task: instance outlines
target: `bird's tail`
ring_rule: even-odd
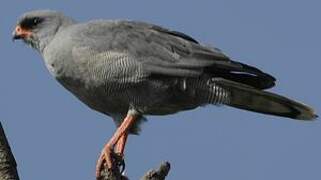
[[[298,102],[282,96],[269,92],[256,89],[246,85],[223,79],[214,80],[215,84],[223,88],[224,89],[229,91],[229,101],[225,104],[237,108],[267,114],[286,117],[294,119],[305,120],[312,120],[318,117],[312,108],[308,106]]]

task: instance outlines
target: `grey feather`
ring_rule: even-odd
[[[239,96],[244,96],[253,98],[272,97],[282,105],[283,100],[290,101],[259,90],[273,87],[276,79],[254,67],[234,61],[222,53],[219,49],[207,47],[200,44],[194,39],[186,34],[143,22],[112,20],[96,20],[83,23],[78,23],[72,19],[54,11],[36,11],[27,13],[18,21],[31,17],[39,16],[44,19],[43,23],[34,29],[34,35],[24,41],[34,46],[42,55],[47,67],[53,76],[67,89],[91,108],[112,117],[118,126],[129,110],[133,109],[141,114],[141,120],[145,119],[142,115],[164,115],[195,108],[207,104],[225,104],[240,108],[266,113],[263,109],[251,109],[246,101]],[[132,129],[132,133],[138,133],[139,123]],[[287,103],[291,106],[299,107],[299,103]],[[221,78],[225,81],[217,81]]]

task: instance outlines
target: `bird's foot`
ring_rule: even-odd
[[[108,146],[106,146],[103,150],[98,160],[96,167],[96,177],[98,180],[101,175],[102,170],[104,169],[110,172],[119,172],[119,174],[122,174],[124,172],[125,168],[125,163],[123,154],[121,154],[115,153],[113,149]]]
[[[98,160],[96,167],[96,176],[98,180],[99,178],[102,170],[106,170],[110,172],[115,173],[121,176],[125,169],[125,164],[124,160],[123,160],[126,141],[127,141],[128,133],[127,133],[129,129],[134,122],[136,118],[132,115],[128,115],[124,120],[120,126],[116,131],[112,137],[105,146]]]

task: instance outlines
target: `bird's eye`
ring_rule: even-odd
[[[38,25],[43,21],[43,19],[38,17],[35,17],[31,18],[27,18],[21,21],[20,24],[23,28],[29,29],[33,29],[34,28]]]
[[[37,17],[35,18],[33,18],[32,22],[33,26],[34,26],[38,25],[41,21],[41,19]]]

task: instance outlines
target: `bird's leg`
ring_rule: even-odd
[[[124,151],[125,149],[126,141],[127,143],[128,134],[126,131],[120,138],[116,145],[115,150],[115,152],[120,161],[118,165],[120,169],[120,172],[123,173],[125,169]]]
[[[96,167],[96,177],[99,177],[101,169],[103,168],[104,163],[106,163],[108,169],[112,169],[114,164],[113,163],[112,156],[114,152],[114,147],[118,151],[123,154],[126,141],[128,135],[128,131],[137,118],[137,116],[133,114],[128,114],[116,131],[112,137],[104,147],[98,160]],[[114,146],[118,145],[117,146],[117,147]]]
[[[124,156],[124,152],[126,143],[127,142],[128,134],[126,131],[120,138],[116,145],[115,149],[115,153],[121,156],[122,157]]]

